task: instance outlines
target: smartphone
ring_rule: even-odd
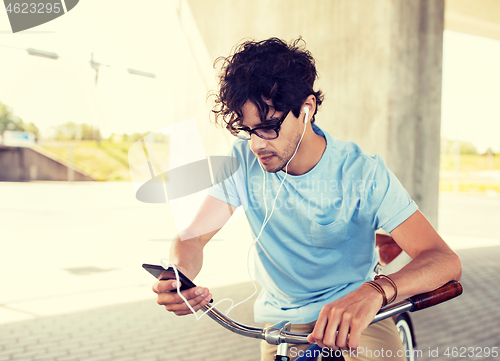
[[[176,279],[175,270],[171,267],[165,269],[159,265],[144,264],[141,266],[150,273],[156,278],[158,279],[163,272],[167,272],[162,279]],[[183,291],[197,286],[180,271],[178,270],[179,280],[181,281],[181,285],[180,290]]]
[[[143,264],[142,267],[150,273],[156,278],[158,279],[163,272],[167,272],[167,277],[161,279],[176,279],[174,268],[170,267],[165,270],[162,266],[156,265],[147,264]],[[177,270],[181,284],[180,290],[183,291],[192,288],[197,286],[180,271]],[[211,299],[209,303],[213,303],[213,299]]]
[[[176,279],[175,270],[171,267],[165,270],[162,266],[158,265],[144,264],[141,266],[156,278],[158,279],[163,272],[167,272],[166,277],[161,279]],[[197,286],[180,271],[177,270],[181,284],[180,290],[183,291],[192,288]],[[211,299],[209,303],[213,303],[213,299]]]

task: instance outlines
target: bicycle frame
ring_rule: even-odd
[[[286,321],[282,321],[274,325],[267,328],[261,328],[245,325],[235,321],[225,315],[210,304],[208,304],[201,309],[212,319],[230,331],[248,337],[264,340],[270,344],[278,345],[278,351],[277,355],[285,356],[288,349],[288,344],[311,344],[307,339],[308,334],[290,332],[290,322]],[[414,312],[447,301],[460,295],[463,291],[461,284],[455,281],[452,281],[433,291],[411,297],[407,299],[383,308],[378,312],[371,324],[378,322],[390,317],[406,312]]]

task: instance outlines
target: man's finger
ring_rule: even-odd
[[[186,301],[174,290],[158,294],[158,298],[160,304],[182,304]],[[197,287],[192,289],[186,290],[181,292],[182,296],[189,301],[196,298],[201,299],[209,294],[209,289],[201,287]]]
[[[207,295],[202,294],[195,298],[187,300],[189,304],[196,312],[202,307],[208,304],[212,296],[209,292]],[[177,314],[187,314],[192,312],[189,307],[184,300],[180,299],[183,301],[180,303],[170,303],[164,306],[166,309]]]
[[[324,332],[324,337],[323,335],[322,343],[327,347],[337,350],[338,348],[336,341],[337,341],[337,330],[339,325],[338,321],[332,318],[328,318],[328,323]]]
[[[335,342],[336,346],[342,349],[347,349],[348,347],[348,336],[350,328],[350,319],[348,318],[344,318],[338,328],[338,331],[337,336]]]
[[[348,346],[352,349],[357,349],[360,345],[360,341],[361,333],[363,333],[359,330],[353,329],[349,335],[348,344]]]
[[[190,302],[191,304],[199,302],[205,298],[211,299],[211,294],[207,288],[197,287],[192,289],[186,290],[181,292],[182,296]],[[158,294],[157,300],[158,304],[167,306],[170,305],[185,305],[185,300],[175,291]],[[180,307],[172,307],[171,311],[172,310],[178,310]]]
[[[153,292],[157,293],[157,294],[166,292],[170,292],[177,289],[177,287],[178,283],[180,288],[181,284],[181,283],[175,280],[158,280],[160,281],[156,281],[153,285]]]
[[[323,340],[324,332],[324,331],[327,325],[328,313],[325,309],[322,309],[319,316],[312,333],[311,334],[307,339],[311,342],[317,342],[320,347],[326,347],[323,345],[319,343]],[[312,335],[312,339],[308,338]]]
[[[209,303],[209,299],[205,298],[199,303],[195,305],[192,305],[193,310],[196,312]],[[173,313],[179,316],[190,314],[193,312],[189,309],[188,310],[182,311],[176,311]],[[209,295],[210,297],[212,296],[210,295]]]

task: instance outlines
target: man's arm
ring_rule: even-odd
[[[398,271],[388,276],[396,283],[398,290],[398,295],[397,300],[405,299],[414,295],[434,290],[452,280],[456,281],[460,280],[462,271],[461,262],[458,256],[444,241],[421,212],[417,211],[399,226],[392,231],[391,235],[398,244],[413,260]],[[376,280],[384,289],[388,298],[393,297],[393,288],[387,280]]]
[[[192,280],[197,276],[201,269],[203,260],[203,249],[209,241],[228,221],[235,209],[236,208],[209,195],[205,199],[193,221],[189,227],[181,232],[174,240],[171,246],[169,258],[172,262],[186,270],[186,275]]]
[[[451,280],[459,280],[461,276],[461,263],[459,258],[442,239],[420,211],[416,211],[413,215],[392,231],[391,235],[398,244],[413,260],[399,271],[388,276],[396,283],[398,290],[398,300],[410,297],[414,295],[434,290]],[[322,347],[327,346],[335,349],[340,348],[358,348],[361,334],[371,322],[382,305],[382,295],[372,288],[364,285],[357,290],[334,302],[325,306],[322,310],[312,334],[308,337],[309,341],[316,342]],[[375,281],[382,286],[389,300],[395,292],[388,280],[382,279]]]
[[[171,246],[169,260],[175,264],[179,270],[192,280],[197,276],[201,269],[203,261],[203,248],[218,231],[230,218],[235,208],[211,196],[207,196],[191,225],[185,230],[176,236]],[[175,290],[177,287],[175,279],[157,281],[153,286],[153,291],[158,294],[157,301],[159,305],[164,305],[167,310],[173,312],[177,315],[185,315],[192,312]],[[182,294],[189,302],[195,311],[206,305],[212,297],[208,289],[203,287],[196,287],[182,292]]]

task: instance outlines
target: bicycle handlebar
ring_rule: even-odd
[[[451,281],[443,286],[433,291],[411,297],[410,299],[413,305],[411,312],[417,311],[446,301],[456,297],[463,293],[463,289],[460,283],[456,281]]]
[[[271,344],[278,345],[283,343],[298,344],[311,344],[307,339],[308,334],[298,333],[287,331],[290,322],[284,321],[265,329],[246,325],[239,323],[231,319],[209,304],[201,308],[212,319],[227,329],[235,333],[248,337],[262,339]],[[460,295],[463,290],[461,284],[456,281],[451,281],[441,287],[433,291],[417,295],[383,308],[378,312],[371,324],[407,311],[412,312],[424,309],[452,299]]]

